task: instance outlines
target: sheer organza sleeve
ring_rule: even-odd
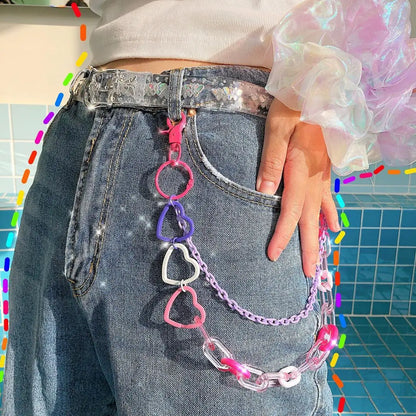
[[[274,63],[265,89],[289,107],[301,112],[301,121],[321,125],[334,172],[341,176],[352,172],[367,169],[371,163],[382,161],[390,166],[403,166],[416,161],[416,94],[412,93],[416,86],[416,39],[410,39],[410,3],[405,0],[307,0],[295,7],[276,27],[273,33]]]

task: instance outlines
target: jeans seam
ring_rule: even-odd
[[[80,297],[85,296],[90,290],[96,278],[102,251],[102,246],[105,240],[107,223],[109,216],[109,205],[111,200],[111,196],[114,191],[114,183],[119,164],[120,158],[125,140],[130,129],[134,116],[136,112],[134,110],[130,116],[130,120],[126,129],[125,127],[128,117],[125,118],[121,132],[125,129],[123,137],[118,139],[116,146],[119,145],[119,148],[116,154],[114,155],[110,164],[109,171],[106,181],[106,188],[104,194],[101,210],[99,221],[99,226],[102,225],[104,230],[97,240],[95,244],[94,254],[93,254],[90,265],[88,275],[83,283],[75,289],[80,293],[75,293],[75,296]],[[81,291],[89,282],[89,284],[85,291]],[[104,206],[108,203],[107,207]]]
[[[200,168],[198,163],[192,154],[190,147],[189,141],[187,135],[185,135],[185,140],[187,145],[187,149],[190,156],[195,166],[198,170],[201,175],[212,184],[227,194],[237,198],[241,200],[265,207],[278,209],[278,206],[274,205],[267,204],[263,202],[253,200],[248,198],[248,196],[258,197],[258,195],[237,187],[237,186],[232,183],[229,183],[229,186],[233,188],[240,193],[247,194],[247,197],[242,196],[232,192],[228,190],[208,177]],[[195,120],[191,123],[190,129],[192,133],[192,140],[201,161],[203,158],[198,147],[196,139],[197,135],[196,128],[196,115],[191,118]],[[218,182],[222,180],[218,178]]]
[[[319,368],[313,372],[313,380],[315,385],[317,389],[317,394],[315,402],[315,405],[312,414],[312,416],[316,415],[318,410],[319,410],[319,405],[321,398],[322,394],[321,389],[319,385],[319,381],[317,380],[318,376]]]
[[[78,217],[80,209],[80,200],[84,190],[85,185],[86,175],[89,169],[90,165],[90,160],[93,149],[93,143],[95,145],[97,139],[101,133],[103,124],[104,124],[105,117],[101,117],[100,123],[96,132],[95,137],[91,138],[91,144],[90,148],[88,152],[88,157],[84,157],[82,162],[80,175],[83,175],[82,182],[77,187],[74,198],[74,204],[72,217],[69,223],[68,233],[71,233],[69,237],[70,239],[68,243],[70,252],[74,254],[75,249],[74,247],[76,238],[75,237],[75,231],[79,225]],[[75,286],[77,282],[69,277],[72,273],[74,263],[74,259],[72,259],[66,270],[66,279]]]

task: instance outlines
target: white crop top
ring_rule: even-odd
[[[91,10],[101,17],[95,29],[90,35],[90,47],[93,55],[91,65],[95,66],[102,65],[114,60],[126,58],[160,58],[185,59],[224,64],[246,65],[271,68],[273,63],[272,29],[293,6],[302,2],[301,0],[88,0]]]
[[[117,0],[89,0],[90,8],[102,18],[90,36],[93,66],[102,65],[114,60],[126,58],[145,58],[186,59],[212,63],[263,67],[271,69],[265,89],[289,107],[301,112],[301,121],[321,126],[330,158],[335,172],[341,175],[369,168],[369,164],[382,160],[391,166],[402,166],[416,161],[416,76],[416,39],[410,39],[410,0],[383,1],[375,0]]]

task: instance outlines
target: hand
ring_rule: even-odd
[[[268,247],[268,256],[272,261],[276,261],[289,242],[298,222],[300,231],[303,271],[306,276],[314,277],[319,255],[319,215],[321,208],[326,218],[329,229],[335,232],[340,230],[336,208],[331,195],[331,166],[322,132],[320,126],[308,124],[300,121],[300,113],[289,108],[275,98],[269,110],[266,121],[264,142],[262,156],[257,182],[257,191],[269,194],[274,194],[279,186],[283,171],[284,187],[281,203],[281,212],[273,235]]]

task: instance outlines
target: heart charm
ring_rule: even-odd
[[[193,329],[202,326],[205,321],[206,315],[204,308],[198,303],[197,299],[197,295],[194,289],[185,285],[183,288],[178,288],[173,294],[169,300],[166,306],[164,314],[164,320],[169,324],[175,327],[180,328]],[[200,317],[195,317],[194,320],[195,323],[191,324],[182,324],[172,320],[169,316],[173,303],[182,291],[188,291],[192,296],[193,300],[193,304],[200,313]]]
[[[186,246],[182,244],[174,244],[177,248],[181,249],[184,255],[184,259],[189,263],[190,263],[194,266],[195,272],[191,277],[185,280],[175,280],[168,278],[167,273],[168,264],[170,257],[172,253],[175,248],[174,246],[170,246],[165,255],[162,265],[162,280],[166,283],[172,285],[186,285],[192,282],[198,278],[200,273],[200,267],[197,261],[189,256],[188,250]]]
[[[166,204],[158,220],[156,232],[156,236],[161,240],[168,242],[174,241],[177,242],[181,242],[192,236],[194,231],[194,225],[192,219],[185,215],[183,206],[177,201],[174,200]],[[189,227],[189,231],[184,235],[180,237],[176,237],[172,239],[162,236],[162,230],[163,222],[168,211],[171,206],[179,211],[177,215],[188,223]]]

